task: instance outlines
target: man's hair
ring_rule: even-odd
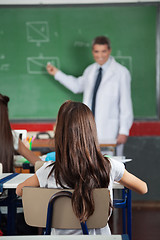
[[[108,37],[102,36],[98,36],[93,40],[92,47],[92,49],[95,44],[103,45],[107,45],[109,50],[110,48],[111,50],[111,46],[110,39]]]

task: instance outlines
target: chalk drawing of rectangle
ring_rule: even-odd
[[[4,64],[0,65],[0,71],[9,71],[10,65],[11,64]]]
[[[28,57],[27,60],[27,72],[30,74],[40,74],[45,73],[43,74],[48,74],[46,70],[47,63],[49,62],[53,65],[59,69],[60,68],[59,59],[58,57]]]
[[[127,69],[131,72],[129,73],[132,73],[132,57],[130,56],[117,56],[113,57],[115,58],[117,62],[118,62],[124,66],[128,68]]]
[[[28,22],[26,23],[27,31],[27,40],[30,42],[49,42],[50,38],[49,37],[49,33],[48,22],[44,21],[39,21],[35,22]]]

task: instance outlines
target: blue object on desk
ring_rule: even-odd
[[[45,159],[45,161],[55,161],[56,159],[56,153],[55,152],[52,152],[48,153]]]

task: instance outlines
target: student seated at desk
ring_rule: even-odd
[[[147,187],[146,183],[125,170],[123,163],[104,157],[101,153],[99,144],[97,138],[96,126],[92,112],[85,104],[77,102],[67,101],[59,109],[55,134],[55,141],[56,161],[45,162],[42,167],[36,171],[36,173],[18,186],[16,190],[17,195],[22,196],[22,188],[25,186],[30,186],[52,188],[70,188],[75,189],[72,198],[72,203],[73,209],[77,217],[83,222],[87,220],[94,210],[94,205],[92,197],[92,192],[94,188],[107,188],[110,190],[111,200],[113,199],[112,190],[113,182],[116,181],[133,190],[141,194],[145,194],[147,191]],[[82,234],[81,230],[52,229],[51,234]],[[89,229],[89,234],[101,234],[110,235],[111,233],[108,225],[101,229]]]
[[[13,134],[12,132],[9,120],[8,113],[8,107],[9,97],[0,94],[0,162],[2,163],[3,167],[3,172],[6,173],[13,172],[13,164],[14,150],[17,150],[19,154],[26,158],[31,163],[34,165],[36,161],[40,160],[40,158],[27,148],[20,139],[18,135],[13,131]]]

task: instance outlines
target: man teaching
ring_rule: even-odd
[[[116,140],[117,145],[116,152],[117,155],[122,156],[123,154],[123,147],[127,140],[129,133],[133,120],[133,115],[131,95],[131,77],[129,72],[126,67],[123,66],[117,62],[115,60],[111,55],[111,48],[110,41],[107,37],[103,36],[97,36],[93,41],[92,48],[92,52],[95,62],[87,67],[84,71],[83,75],[77,78],[71,75],[67,75],[55,67],[50,64],[47,64],[47,70],[49,74],[54,76],[54,78],[74,93],[83,93],[83,101],[92,111],[94,115],[96,123],[98,135],[99,143],[107,143],[105,142]]]

